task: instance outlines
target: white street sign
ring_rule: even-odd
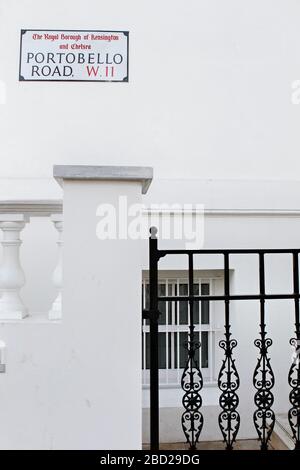
[[[101,31],[57,30],[21,30],[20,63],[19,80],[42,81],[102,81],[128,82],[128,61],[129,31]]]

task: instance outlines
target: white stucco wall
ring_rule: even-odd
[[[62,190],[52,178],[52,164],[145,165],[154,166],[155,180],[144,202],[170,202],[204,203],[207,210],[240,210],[282,211],[284,215],[270,216],[207,216],[205,226],[205,247],[299,247],[300,218],[287,215],[287,210],[299,210],[299,107],[291,104],[291,82],[300,76],[300,60],[298,52],[300,3],[290,0],[198,0],[184,1],[98,0],[0,0],[0,79],[6,94],[5,104],[0,104],[0,199],[62,198]],[[56,324],[40,323],[37,316],[20,324],[1,324],[1,338],[7,344],[7,374],[0,374],[0,446],[4,448],[55,447],[55,433],[60,424],[58,416],[67,403],[60,393],[62,389],[69,390],[61,360],[61,351],[57,346],[60,334],[69,335],[71,331]],[[20,28],[55,29],[124,29],[130,31],[130,83],[78,83],[18,82]],[[27,277],[23,297],[32,313],[47,312],[55,295],[50,278],[54,267],[56,233],[49,220],[32,221],[24,230],[21,257]],[[256,356],[253,340],[257,334],[257,321],[252,321],[254,306],[241,307],[234,305],[233,310],[233,328],[239,341],[237,351],[242,381],[240,397],[243,416],[241,436],[253,435],[253,427],[246,414],[252,406],[251,378]],[[272,354],[276,377],[276,409],[286,412],[288,394],[286,377],[290,351],[287,339],[292,335],[292,312],[282,313],[285,307],[278,303],[270,315],[270,334],[274,340]],[[232,280],[236,289],[246,289],[250,283],[245,262],[236,260],[236,270]],[[73,405],[85,415],[86,423],[92,423],[94,415],[82,384],[82,400]],[[288,283],[288,274],[282,264],[272,271],[274,285]],[[181,269],[180,261],[164,262],[164,269]],[[204,269],[215,268],[215,262],[206,259]],[[207,437],[220,437],[211,425]],[[147,247],[145,242],[143,267],[147,268]],[[73,357],[74,367],[79,367],[80,358]]]
[[[133,164],[155,166],[156,177],[203,178],[297,178],[299,145],[298,132],[299,108],[290,104],[291,82],[299,77],[300,60],[298,52],[300,4],[292,0],[255,0],[241,2],[237,0],[192,0],[187,3],[181,0],[152,1],[138,0],[113,0],[109,2],[96,0],[1,0],[0,59],[1,63],[0,76],[7,88],[7,104],[1,107],[0,123],[1,129],[0,151],[2,155],[0,173],[2,177],[50,177],[53,163]],[[113,29],[130,31],[130,83],[18,83],[19,38],[20,28],[61,29]]]

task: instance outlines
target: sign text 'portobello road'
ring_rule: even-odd
[[[28,30],[21,30],[19,80],[42,81],[102,81],[128,82],[128,61],[129,31],[108,31]]]

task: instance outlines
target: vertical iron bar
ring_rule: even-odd
[[[256,390],[254,401],[257,408],[254,413],[253,418],[255,427],[257,431],[259,439],[261,443],[261,450],[268,450],[268,443],[272,434],[275,422],[275,414],[271,408],[274,401],[274,397],[271,390],[274,386],[275,380],[273,372],[268,355],[268,350],[272,343],[272,339],[267,337],[265,318],[265,263],[264,252],[259,252],[259,283],[261,299],[260,300],[260,338],[254,341],[255,346],[259,348],[260,353],[253,377],[253,383]]]
[[[149,247],[149,298],[150,320],[150,403],[150,448],[153,452],[159,450],[159,373],[158,350],[158,264],[157,241],[157,229],[152,226],[150,230]]]
[[[299,269],[298,252],[293,252],[293,286],[294,294],[297,294],[294,300],[295,306],[295,333],[296,337],[291,339],[290,343],[294,349],[294,355],[291,367],[290,368],[288,376],[288,382],[292,389],[289,396],[290,402],[292,406],[289,410],[288,417],[292,432],[293,439],[295,443],[295,450],[300,450],[300,366],[299,362],[300,340],[300,326],[299,303]]]
[[[193,294],[194,296],[193,263],[193,256],[189,255],[188,259],[189,263],[189,282],[188,286],[189,304],[190,319],[189,332],[189,336],[190,348],[194,348],[194,315],[193,311],[194,307]],[[195,437],[195,428],[194,417],[191,413],[191,433],[192,441],[191,448],[194,449],[196,448]],[[190,361],[190,385],[191,389],[194,389],[193,364],[192,361]]]
[[[225,296],[230,296],[229,271],[229,255],[225,253],[224,260],[224,292]],[[227,345],[230,341],[230,335],[231,337],[230,330],[230,300],[226,298],[225,303],[225,336]],[[228,421],[228,433],[226,449],[228,450],[232,450],[231,435],[231,416],[229,412],[227,419]],[[228,360],[227,365],[227,389],[230,389],[231,374],[230,367],[230,363]]]
[[[237,410],[239,399],[236,392],[239,387],[240,381],[233,357],[232,352],[237,345],[237,341],[235,339],[231,339],[230,310],[230,290],[229,253],[224,253],[224,284],[225,306],[225,340],[221,340],[219,344],[224,351],[225,355],[225,359],[223,360],[218,379],[218,385],[221,392],[219,403],[222,410],[219,416],[219,424],[227,450],[232,450],[240,425],[240,416]]]
[[[193,311],[194,307],[194,303],[193,299],[194,291],[193,260],[193,256],[190,254],[188,258],[189,264],[189,282],[188,286],[189,304],[190,319],[189,332],[189,342],[190,348],[189,353],[193,349],[195,345],[194,334],[194,313]],[[191,449],[196,449],[195,434],[195,427],[194,416],[192,412],[191,415]],[[189,366],[190,366],[190,385],[192,391],[194,388],[193,364],[191,359]]]

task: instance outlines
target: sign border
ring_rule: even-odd
[[[24,81],[37,82],[41,81],[44,82],[91,82],[96,83],[94,82],[109,83],[129,83],[129,31],[111,30],[91,30],[93,29],[88,30],[70,29],[23,29],[23,27],[20,31],[20,47],[19,70],[19,81],[24,82]],[[104,32],[111,33],[124,33],[127,37],[127,73],[126,77],[122,80],[73,80],[65,79],[67,80],[51,79],[25,79],[21,74],[22,52],[22,39],[24,34],[29,31],[40,31],[45,32],[49,31],[58,32],[93,32],[106,33]]]

